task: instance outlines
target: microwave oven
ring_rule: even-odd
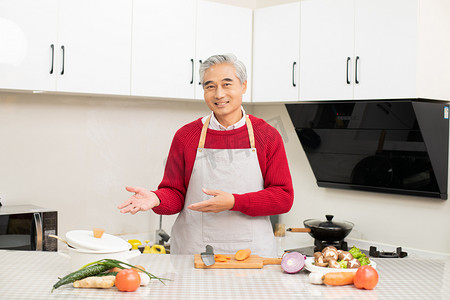
[[[48,234],[57,235],[57,211],[44,208],[32,205],[15,205],[13,206],[0,206],[0,249],[15,250],[42,251],[57,251],[57,239],[48,236]]]

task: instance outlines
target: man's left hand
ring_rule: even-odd
[[[201,189],[205,194],[213,196],[213,197],[207,200],[189,205],[187,208],[195,211],[206,212],[212,212],[217,213],[223,211],[232,209],[234,206],[235,200],[233,195],[229,193],[223,191],[217,190],[210,190],[203,188]]]

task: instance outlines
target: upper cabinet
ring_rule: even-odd
[[[4,45],[0,58],[0,88],[7,89],[34,90],[100,94],[112,94],[129,95],[129,75],[131,55],[131,2],[126,0],[101,0],[91,1],[85,0],[43,1],[21,0],[2,0],[0,4],[0,16],[5,26],[1,26],[0,44]]]
[[[293,3],[258,9],[254,12],[253,67],[253,102],[299,101],[299,66],[301,63],[299,59],[300,35],[300,2]]]
[[[355,0],[355,30],[354,75],[354,99],[383,99],[412,98],[417,97],[416,90],[417,83],[416,78],[417,74],[418,16],[418,0]]]
[[[247,92],[244,96],[244,102],[288,102],[292,101],[424,98],[450,101],[450,44],[448,40],[450,24],[450,0],[304,0],[255,10],[204,0],[0,0],[0,90],[21,90],[142,96],[146,97],[203,100],[203,89],[198,75],[200,63],[212,55],[232,53],[245,63],[248,75]]]
[[[134,0],[132,74],[131,94],[141,96],[198,99],[203,99],[203,89],[198,74],[200,63],[211,55],[219,54],[232,53],[245,63],[251,79],[251,70],[252,11],[248,9],[206,1],[186,0],[154,1]],[[250,101],[250,85],[243,100]]]
[[[305,100],[353,99],[353,90],[354,80],[353,67],[355,63],[354,48],[354,0],[304,0],[302,4],[300,17],[301,21],[300,70],[300,99]]]
[[[301,14],[300,79],[300,100],[379,99],[412,98],[417,97],[416,93],[418,26],[418,2],[414,0],[304,0],[302,4]]]
[[[133,19],[132,42],[131,95],[176,98],[186,98],[195,99],[196,57],[195,52],[196,0],[162,0],[158,1],[134,0],[133,9]]]
[[[130,89],[131,43],[131,31],[132,1],[126,0],[60,0],[59,5],[58,48],[61,72],[57,73],[57,91],[100,94],[106,94],[129,95]]]
[[[40,1],[28,0],[2,0],[0,3],[0,89],[29,90],[43,90],[52,91],[56,90],[56,82],[55,77],[58,70],[55,59],[57,43],[57,0],[44,0]]]

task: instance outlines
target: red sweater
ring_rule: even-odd
[[[264,189],[260,191],[242,194],[233,194],[235,198],[235,204],[232,210],[241,212],[250,216],[266,216],[286,213],[291,209],[293,202],[293,186],[284,147],[283,141],[278,131],[263,120],[249,115],[254,129],[255,141],[259,163],[264,181]],[[153,209],[154,213],[167,215],[179,213],[184,208],[184,200],[194,163],[199,140],[203,124],[200,118],[179,129],[174,136],[166,165],[163,179],[155,192],[162,203]],[[220,131],[208,129],[204,148],[221,149],[241,149],[250,147],[247,129],[246,125],[232,131]]]

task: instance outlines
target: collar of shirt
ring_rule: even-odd
[[[208,128],[208,129],[224,131],[237,129],[245,125],[246,124],[245,120],[245,116],[246,116],[244,108],[241,105],[242,114],[243,112],[243,117],[236,123],[226,128],[220,124],[214,115],[212,111],[211,116],[210,122]],[[206,116],[202,118],[202,123],[204,124],[206,120],[209,115]]]

